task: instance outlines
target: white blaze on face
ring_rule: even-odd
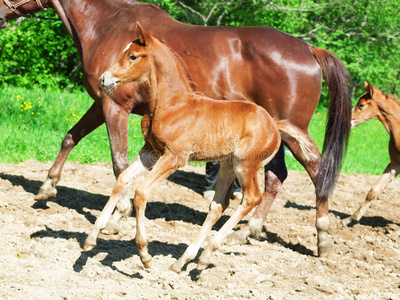
[[[123,53],[127,51],[132,44],[132,42],[128,44],[123,51]]]

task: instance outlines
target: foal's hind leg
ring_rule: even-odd
[[[78,144],[80,140],[104,123],[104,117],[101,105],[94,103],[74,127],[68,132],[62,142],[60,151],[53,165],[48,172],[47,178],[46,179],[40,188],[35,200],[46,200],[54,198],[58,192],[55,187],[61,178],[61,172],[68,155],[72,149],[74,147]]]
[[[271,162],[265,166],[265,190],[262,196],[262,200],[251,218],[244,228],[232,233],[227,237],[226,244],[230,245],[246,243],[249,236],[252,236],[256,238],[260,237],[262,232],[264,221],[277,195],[279,188],[287,177],[287,171],[284,159],[284,147],[282,143],[279,150]]]
[[[250,165],[252,166],[239,166],[237,174],[244,195],[241,203],[233,215],[228,220],[212,239],[200,256],[197,268],[199,270],[205,269],[208,265],[213,251],[219,248],[227,234],[232,230],[235,225],[257,205],[261,202],[262,197],[259,188],[257,180],[257,175],[258,167]]]
[[[343,225],[348,225],[352,223],[358,223],[363,216],[370,205],[372,200],[376,200],[383,191],[395,178],[399,174],[400,170],[400,164],[396,162],[391,162],[386,168],[384,172],[368,193],[366,198],[364,202],[355,213],[351,216],[342,220]]]
[[[233,183],[236,176],[229,158],[221,161],[220,170],[216,185],[215,195],[210,205],[208,214],[201,228],[194,239],[180,258],[176,262],[171,265],[170,270],[177,272],[180,272],[185,264],[195,258],[201,246],[212,227],[218,220],[221,216],[224,210],[228,207],[230,200],[230,195]]]
[[[130,167],[129,167],[119,176],[112,193],[106,205],[99,216],[96,221],[93,229],[86,239],[84,246],[84,251],[88,251],[92,250],[97,243],[96,241],[99,234],[101,230],[105,228],[115,207],[121,199],[121,194],[124,198],[130,183],[141,174],[154,165],[157,160],[158,156],[152,154],[149,148],[145,145],[140,152]]]

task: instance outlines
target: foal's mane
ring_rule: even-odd
[[[191,89],[191,91],[197,93],[197,87],[192,78],[188,70],[188,68],[186,64],[180,55],[168,45],[165,41],[158,38],[156,39],[159,40],[161,44],[167,48],[167,50],[171,52],[173,56],[173,57],[178,63],[178,68],[181,70]]]
[[[387,97],[392,99],[398,103],[400,106],[400,100],[398,96],[391,94],[385,94]]]
[[[400,105],[400,100],[398,96],[391,94],[387,94],[383,92],[382,92],[384,95],[386,99],[391,99],[395,101],[396,103]]]

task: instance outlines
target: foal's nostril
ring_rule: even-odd
[[[99,79],[101,86],[103,86],[104,88],[105,77],[103,76],[102,75]]]

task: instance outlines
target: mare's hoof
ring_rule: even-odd
[[[332,251],[332,245],[329,241],[329,243],[324,243],[324,245],[318,245],[318,256],[322,258],[326,258],[329,257]]]
[[[243,234],[242,230],[239,230],[239,231],[231,233],[232,234],[228,235],[224,243],[227,245],[242,245],[247,243],[247,236]]]
[[[38,201],[43,200],[49,200],[55,198],[57,194],[57,190],[54,188],[46,190],[43,189],[40,189],[38,194],[34,197],[34,200]]]

